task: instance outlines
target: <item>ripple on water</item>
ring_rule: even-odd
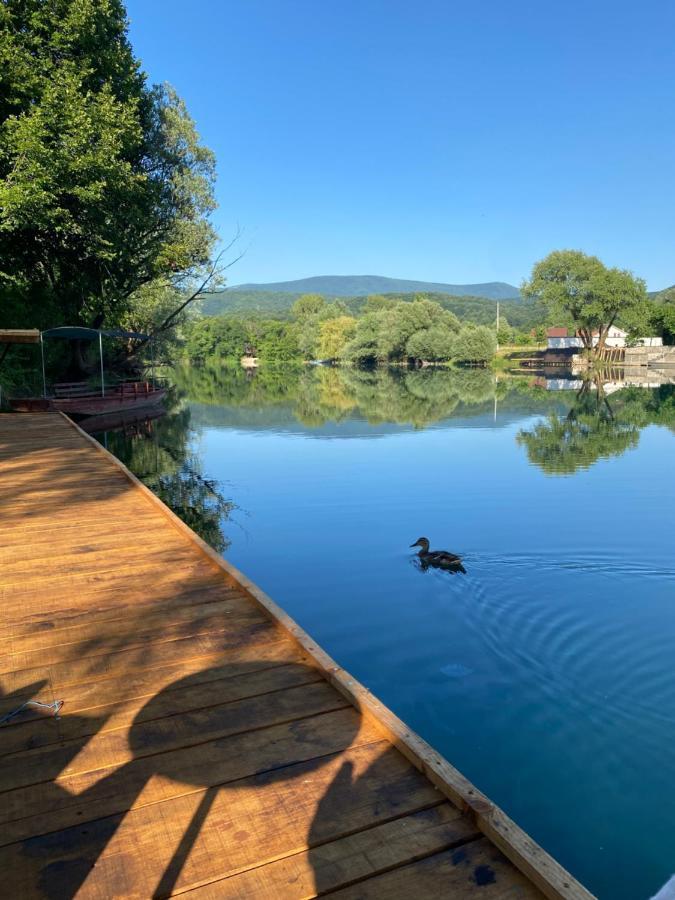
[[[658,573],[659,596],[652,598],[649,591],[651,572],[641,565],[605,558],[597,559],[578,557],[573,565],[534,557],[475,560],[474,569],[482,571],[486,587],[472,592],[472,628],[482,633],[486,654],[495,662],[508,682],[518,687],[509,706],[495,714],[512,720],[515,715],[527,730],[544,733],[563,747],[581,738],[603,755],[603,765],[608,777],[613,771],[635,765],[636,743],[640,745],[643,763],[670,765],[670,741],[663,738],[675,725],[675,680],[672,675],[672,629],[665,626],[675,621],[664,598],[663,583],[675,578],[673,571]],[[598,576],[610,582],[598,592]],[[660,620],[665,627],[654,627]]]

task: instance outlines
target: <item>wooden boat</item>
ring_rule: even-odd
[[[60,383],[54,386],[54,396],[42,398],[15,398],[9,401],[11,408],[18,412],[32,412],[50,410],[61,411],[69,415],[82,416],[93,416],[114,413],[118,413],[158,406],[165,397],[167,392],[165,388],[153,386],[147,382],[126,382],[106,387],[105,392],[94,390],[88,384],[81,382]]]

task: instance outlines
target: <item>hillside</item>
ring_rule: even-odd
[[[228,315],[241,317],[254,315],[263,317],[286,319],[290,317],[290,308],[301,294],[291,293],[230,289],[205,298],[200,302],[199,311],[206,316]],[[451,311],[460,318],[483,324],[493,324],[496,314],[496,300],[478,296],[460,296],[436,292],[425,292],[425,296]],[[544,321],[544,313],[530,302],[517,298],[501,301],[501,312],[512,326],[523,329],[532,327]],[[338,299],[345,304],[351,314],[359,315],[366,301],[366,297],[337,297],[333,295],[324,295],[328,301]],[[415,299],[416,293],[395,293],[386,295],[398,300],[409,301]]]
[[[658,304],[675,303],[675,284],[659,291],[650,292],[649,297]]]
[[[520,296],[518,288],[503,282],[494,282],[460,285],[391,278],[380,276],[364,275],[362,276],[317,276],[290,281],[264,284],[248,284],[236,285],[228,290],[239,292],[264,292],[297,294],[314,293],[335,297],[349,297],[366,296],[370,294],[425,292],[441,293],[456,296],[478,296],[496,300],[516,298]]]

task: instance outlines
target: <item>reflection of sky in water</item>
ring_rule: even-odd
[[[365,439],[370,427],[362,416],[327,429],[320,441],[309,427],[300,428],[289,407],[276,409],[274,423],[247,409],[195,405],[193,419],[198,428],[194,443],[205,473],[219,481],[241,509],[223,526],[231,545],[226,557],[258,583],[340,661],[512,815],[599,896],[618,900],[646,896],[671,874],[675,808],[675,756],[671,750],[675,721],[675,679],[672,672],[675,604],[673,433],[653,424],[642,429],[636,449],[598,461],[568,477],[552,477],[530,464],[516,434],[534,426],[549,409],[520,396],[496,417],[490,403],[420,431],[393,425],[372,426],[378,440]],[[433,547],[465,554],[466,577],[413,566],[410,543],[427,534]]]

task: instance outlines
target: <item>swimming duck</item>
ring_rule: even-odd
[[[425,568],[429,566],[454,571],[461,571],[463,574],[467,574],[462,564],[462,558],[458,555],[445,551],[430,551],[430,547],[429,540],[425,537],[420,537],[416,542],[411,545],[411,548],[420,547],[418,554],[421,565]]]

